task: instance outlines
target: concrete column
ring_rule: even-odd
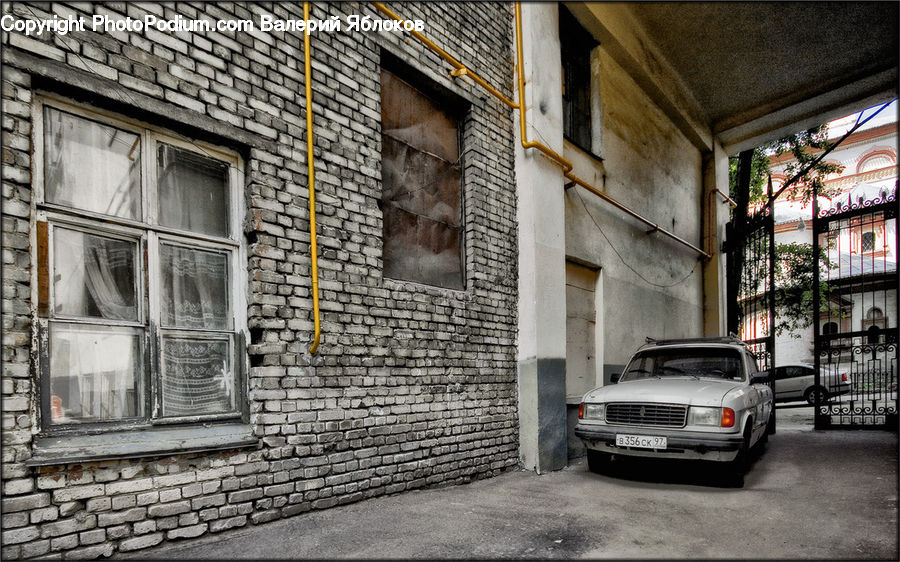
[[[703,272],[703,332],[705,336],[719,336],[726,335],[727,324],[726,283],[726,254],[721,252],[725,236],[725,226],[730,218],[730,205],[724,202],[722,196],[714,192],[717,188],[724,193],[729,193],[729,179],[728,156],[717,140],[713,146],[713,150],[703,154],[703,197],[701,205],[703,220],[704,249],[712,254],[712,258],[704,263]]]
[[[523,150],[519,136],[518,112],[513,112],[516,119],[516,179],[518,198],[517,212],[519,243],[518,372],[520,445],[520,459],[525,467],[540,473],[561,469],[567,465],[565,365],[566,340],[564,179],[561,168],[534,149]],[[561,68],[558,34],[558,13],[556,3],[522,3],[524,69],[526,80],[524,97],[528,126],[527,139],[543,142],[559,154],[563,152]]]

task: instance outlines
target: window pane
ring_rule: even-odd
[[[47,201],[79,209],[115,216],[139,220],[141,216],[141,149],[140,136],[47,107],[44,114],[44,134],[45,154],[44,173],[45,197]]]
[[[199,329],[231,329],[231,322],[228,303],[228,255],[220,253],[166,244],[161,244],[160,249],[161,273],[161,321],[164,326]]]
[[[597,44],[592,35],[583,28],[576,18],[562,6],[559,11],[560,50],[562,66],[562,86],[564,135],[584,150],[591,151],[591,65],[590,59],[591,51]]]
[[[50,329],[50,386],[49,407],[51,423],[56,424],[97,422],[142,416],[143,407],[142,377],[143,349],[139,330],[110,328],[95,326],[87,327],[53,323]]]
[[[162,408],[164,416],[179,416],[231,412],[236,410],[236,395],[235,378],[232,372],[229,341],[196,339],[184,337],[164,337],[162,356]]]
[[[228,210],[229,206],[228,165],[220,161],[160,143],[158,147],[159,217],[159,224],[193,232],[222,236],[228,236]]]
[[[413,281],[426,284],[462,290],[463,284],[459,229],[410,213],[391,204],[385,204],[384,209],[384,230],[385,234],[383,247],[384,275],[389,278]]]
[[[62,315],[136,321],[138,317],[136,290],[136,264],[137,242],[111,238],[58,227],[54,231],[54,251],[53,278],[55,314]]]

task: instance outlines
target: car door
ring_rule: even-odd
[[[775,387],[775,395],[776,399],[781,400],[786,399],[790,396],[791,392],[787,384],[785,367],[778,367],[773,370],[776,382]]]
[[[804,391],[806,387],[803,380],[805,373],[802,367],[798,366],[784,366],[784,378],[778,382],[778,386],[782,391],[780,397],[787,399],[802,399]]]
[[[745,361],[745,366],[747,373],[747,382],[750,383],[747,391],[748,397],[748,404],[752,412],[754,422],[753,426],[751,444],[755,444],[758,439],[762,436],[766,429],[766,425],[773,406],[773,397],[771,389],[768,383],[752,383],[753,377],[759,374],[754,358],[748,354]]]

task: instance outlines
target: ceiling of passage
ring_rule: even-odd
[[[749,138],[776,134],[778,130],[796,124],[811,126],[817,117],[821,121],[847,114],[896,95],[900,49],[898,37],[899,2],[631,2],[627,6],[659,54],[673,69],[697,103],[701,115],[726,144],[736,145]]]

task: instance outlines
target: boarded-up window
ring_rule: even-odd
[[[591,51],[597,44],[592,35],[583,28],[569,11],[561,6],[559,13],[559,28],[561,47],[564,135],[570,141],[590,153],[592,149],[591,114],[591,69],[590,65]]]
[[[384,276],[391,278],[462,290],[464,281],[460,240],[461,224],[461,181],[458,119],[435,100],[388,70],[382,69],[382,197],[384,246],[383,250]]]

